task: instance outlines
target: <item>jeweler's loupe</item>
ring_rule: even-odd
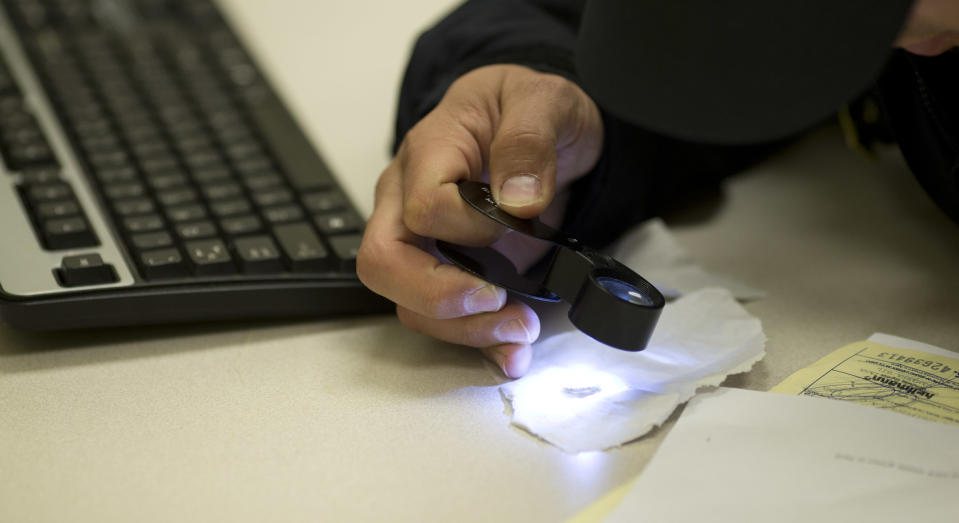
[[[462,181],[458,184],[460,194],[470,205],[488,217],[512,230],[553,244],[554,248],[544,275],[540,281],[519,274],[514,266],[504,255],[489,247],[475,248],[437,241],[438,250],[457,266],[488,282],[525,296],[539,300],[555,302],[564,301],[570,305],[568,317],[579,330],[601,342],[621,350],[638,351],[645,349],[665,302],[664,297],[656,288],[629,268],[612,258],[579,243],[577,239],[567,236],[535,219],[519,219],[501,210],[493,199],[489,185],[473,181]]]

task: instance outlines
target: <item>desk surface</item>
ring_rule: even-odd
[[[0,521],[301,521],[375,519],[406,520],[556,520],[571,515],[641,471],[673,423],[616,451],[567,455],[510,426],[494,380],[476,352],[433,341],[404,330],[394,318],[386,316],[353,320],[174,327],[37,335],[0,328]],[[835,129],[815,132],[770,161],[730,181],[714,214],[704,221],[674,218],[671,223],[679,240],[708,267],[769,291],[769,297],[746,306],[764,322],[768,356],[747,374],[730,378],[727,385],[763,390],[834,349],[880,330],[959,351],[959,229],[936,210],[894,153],[874,164],[845,150]],[[372,184],[385,163],[397,83],[414,33],[452,4],[446,0],[407,2],[286,2],[223,1],[362,210],[372,210]]]

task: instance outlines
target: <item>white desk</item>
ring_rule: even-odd
[[[475,352],[427,339],[404,330],[394,318],[384,316],[351,320],[177,327],[40,335],[0,329],[0,521],[173,521],[514,520],[555,521],[572,514],[642,470],[669,427],[613,452],[567,455],[509,426],[495,382]],[[763,320],[769,338],[767,358],[748,374],[730,379],[727,384],[763,390],[833,349],[880,330],[959,350],[959,229],[937,211],[898,161],[870,164],[844,149],[836,130],[820,131],[770,162],[733,180],[718,214],[705,223],[676,226],[677,237],[708,267],[769,291],[769,297],[746,307]],[[224,2],[363,212],[372,210],[372,184],[386,161],[397,85],[413,35],[452,3],[444,0],[408,2],[231,1]]]

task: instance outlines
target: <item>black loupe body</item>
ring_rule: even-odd
[[[615,259],[580,244],[578,240],[565,235],[535,219],[525,220],[514,217],[499,209],[492,197],[488,184],[462,180],[458,185],[462,197],[481,213],[513,230],[553,244],[554,249],[542,280],[534,280],[519,274],[507,258],[494,249],[461,246],[439,241],[436,245],[442,254],[459,267],[491,283],[525,296],[544,301],[564,301],[570,305],[568,316],[575,327],[598,341],[620,350],[639,351],[647,346],[665,302],[661,293],[643,278]]]

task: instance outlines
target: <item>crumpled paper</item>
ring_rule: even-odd
[[[662,423],[676,407],[693,396],[699,387],[719,385],[728,375],[747,371],[764,356],[765,337],[759,320],[744,310],[729,291],[724,289],[704,289],[687,294],[666,306],[647,348],[636,353],[612,349],[575,330],[553,336],[534,345],[534,356],[528,373],[522,378],[502,385],[501,390],[512,409],[512,423],[567,452],[611,449],[641,436]]]
[[[732,278],[706,271],[672,235],[662,220],[657,218],[649,220],[632,229],[618,241],[611,255],[631,268],[653,284],[668,298],[673,298],[699,289],[717,287],[729,289],[736,298],[742,300],[752,300],[765,297],[765,291],[747,285]]]

